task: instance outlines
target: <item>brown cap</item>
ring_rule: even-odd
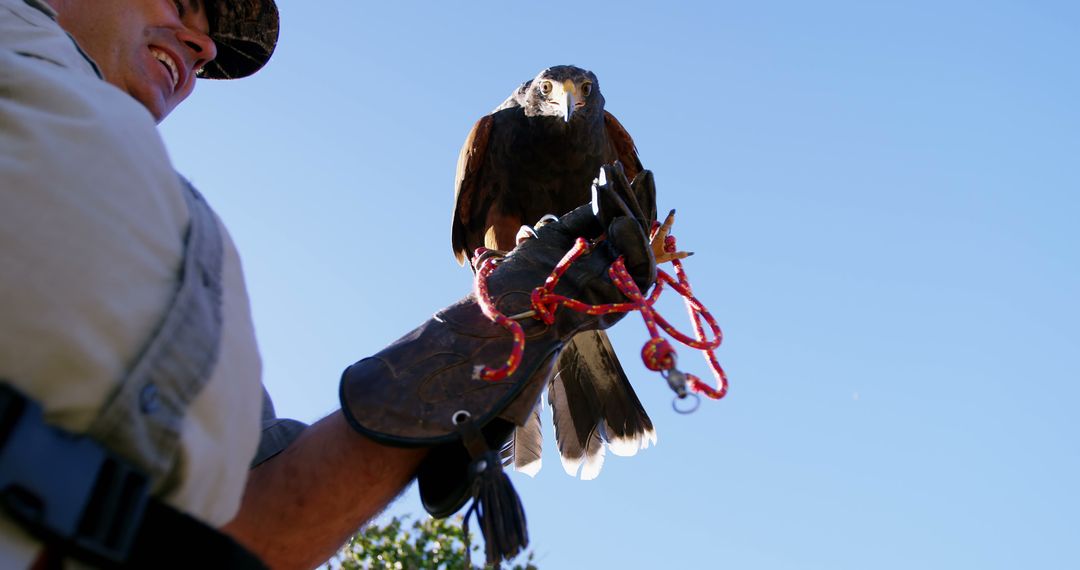
[[[206,5],[211,34],[217,49],[217,57],[203,68],[201,77],[213,79],[232,79],[250,76],[263,67],[274,51],[279,33],[279,15],[274,0],[206,0]]]

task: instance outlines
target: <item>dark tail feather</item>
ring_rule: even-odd
[[[615,454],[621,456],[633,456],[640,450],[656,443],[656,434],[653,425],[623,369],[606,333],[602,330],[584,334],[593,336],[595,344],[591,341],[581,346],[594,346],[597,351],[596,360],[611,362],[600,370],[610,369],[614,371],[605,382],[599,373],[594,376],[594,384],[604,408],[604,422],[601,426],[603,432],[601,436]],[[592,361],[592,357],[587,355],[586,360]]]
[[[523,426],[519,426],[515,428],[510,438],[502,449],[500,455],[504,466],[512,463],[516,471],[524,473],[532,477],[541,469],[542,437],[540,410],[541,403],[537,402],[531,415]]]
[[[597,475],[603,462],[605,443],[618,455],[631,455],[655,442],[656,438],[652,423],[636,395],[618,360],[607,336],[602,330],[577,334],[567,345],[559,357],[558,372],[549,388],[549,396],[558,445],[564,468],[571,476],[576,476],[579,468],[584,464],[581,474],[583,479],[591,479]]]
[[[584,414],[580,411],[576,414],[571,411],[571,405],[575,405],[580,408],[584,395],[576,383],[571,384],[569,392],[566,384],[561,377],[565,371],[560,371],[553,378],[548,388],[548,400],[552,410],[553,422],[555,430],[556,440],[564,469],[572,476],[576,476],[585,455],[585,442],[588,438],[589,434],[587,429],[578,427],[574,423],[576,419],[580,421]],[[584,435],[579,434],[584,429]]]

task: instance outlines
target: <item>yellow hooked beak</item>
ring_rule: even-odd
[[[568,122],[573,114],[575,109],[580,103],[577,93],[577,88],[571,80],[565,80],[561,87],[563,92],[558,98],[558,103],[564,115],[564,122]]]

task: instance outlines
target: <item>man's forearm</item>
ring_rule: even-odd
[[[375,443],[351,429],[339,410],[314,424],[283,452],[251,471],[239,513],[223,529],[258,555],[271,567],[276,569],[313,568],[328,559],[349,536],[388,505],[412,479],[427,450],[388,447]]]

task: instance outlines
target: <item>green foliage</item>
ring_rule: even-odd
[[[461,517],[456,517],[452,520],[426,517],[422,520],[413,521],[406,529],[408,517],[400,518],[395,517],[382,527],[371,523],[353,536],[327,564],[326,569],[339,568],[346,570],[459,570],[479,568],[468,562],[464,545],[464,533],[461,527]],[[484,556],[478,538],[470,534],[474,562],[484,562]],[[524,564],[516,564],[509,570],[538,570],[533,563],[533,552],[527,552]]]

